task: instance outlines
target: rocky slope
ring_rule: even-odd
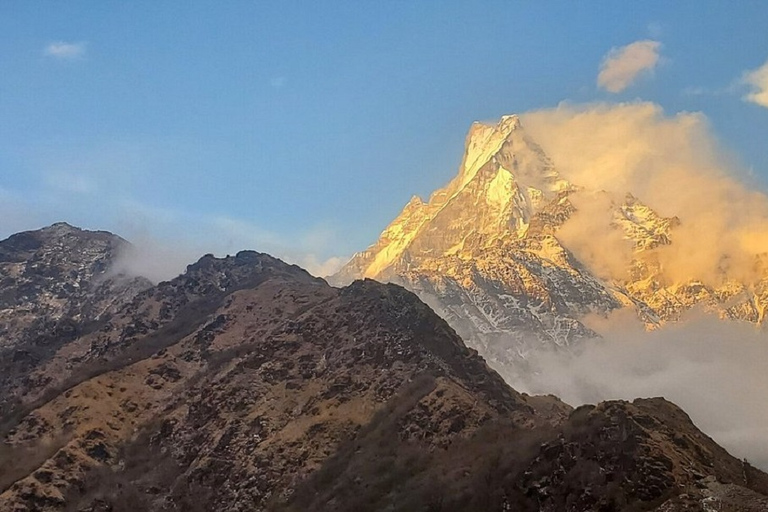
[[[111,233],[84,231],[62,222],[36,231],[18,233],[0,243],[0,418],[8,413],[8,404],[15,399],[13,389],[35,369],[42,365],[64,345],[92,329],[97,323],[111,316],[141,291],[152,285],[144,278],[128,276],[114,271],[114,265],[120,253],[127,245],[126,241]]]
[[[768,299],[767,279],[744,283],[724,274],[715,286],[699,281],[676,282],[665,275],[658,252],[673,243],[680,219],[662,217],[629,192],[623,197],[614,197],[604,191],[584,189],[561,178],[555,165],[525,130],[516,116],[506,116],[496,125],[474,124],[467,137],[465,154],[457,175],[447,186],[434,192],[426,203],[415,196],[368,250],[359,253],[330,281],[340,286],[360,276],[397,283],[416,293],[457,330],[470,346],[477,348],[501,372],[518,372],[530,351],[567,349],[579,340],[596,335],[583,322],[591,314],[604,315],[621,308],[631,308],[650,329],[678,318],[697,305],[722,317],[762,323]],[[580,197],[582,203],[603,204],[615,236],[622,239],[632,255],[626,266],[618,269],[595,269],[578,260],[561,234],[577,211],[573,198]],[[593,251],[611,251],[590,239],[590,225],[574,238],[573,232],[567,240]]]
[[[656,398],[629,402],[615,401],[579,408],[554,429],[519,430],[503,422],[491,422],[442,451],[428,452],[412,442],[381,443],[393,426],[382,418],[352,445],[335,456],[298,488],[288,502],[286,510],[435,510],[598,511],[763,511],[768,503],[766,474],[728,455],[710,439],[697,430],[685,413],[665,400]],[[384,466],[394,475],[395,484],[382,484],[377,476]]]
[[[158,449],[165,455],[151,464],[160,473],[150,480],[155,487],[165,481],[169,486],[141,503],[149,509],[169,506],[188,511],[201,502],[210,511],[214,499],[232,510],[262,508],[305,476],[395,396],[417,396],[425,411],[402,432],[436,446],[448,445],[453,437],[502,415],[521,428],[556,423],[569,408],[555,399],[534,399],[514,392],[438,317],[403,288],[363,280],[341,291],[295,267],[258,253],[243,252],[223,260],[205,256],[180,277],[144,291],[92,331],[65,344],[25,378],[12,383],[13,409],[3,416],[5,447],[0,510],[56,510],[99,502],[107,484],[92,489],[89,476],[95,467],[121,463],[121,449],[140,451],[138,458],[152,458]]]
[[[763,510],[767,476],[730,456],[699,431],[679,409],[661,399],[629,403],[613,402],[574,411],[554,397],[529,397],[513,390],[429,308],[401,287],[363,280],[339,290],[301,270],[262,253],[242,252],[227,258],[204,257],[175,279],[144,290],[109,315],[94,319],[93,327],[63,340],[23,378],[8,383],[14,400],[2,417],[0,457],[0,511],[375,510],[706,510],[707,503],[733,503],[745,510]],[[19,350],[29,341],[11,340]]]

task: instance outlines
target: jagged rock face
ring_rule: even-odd
[[[540,148],[525,133],[517,117],[504,117],[497,126],[474,124],[467,138],[467,149],[458,175],[445,189],[437,190],[426,204],[414,198],[371,248],[355,256],[331,281],[339,283],[351,278],[363,276],[399,283],[415,292],[445,318],[469,343],[500,368],[520,363],[528,351],[551,347],[566,347],[574,341],[595,335],[579,321],[587,313],[606,313],[622,305],[614,292],[587,271],[562,245],[556,236],[557,230],[575,210],[568,198],[575,188],[559,176],[553,164]]]
[[[13,399],[13,391],[17,384],[59,349],[114,314],[140,292],[152,285],[146,279],[119,274],[113,271],[113,265],[120,252],[128,243],[112,233],[84,231],[61,222],[36,231],[18,233],[0,243],[0,412],[5,412],[8,399]]]
[[[444,188],[434,192],[426,204],[415,196],[369,249],[357,254],[331,281],[339,285],[361,276],[398,283],[418,294],[460,333],[470,346],[477,348],[500,371],[524,369],[526,356],[532,350],[561,349],[595,334],[581,322],[590,312],[603,316],[618,308],[632,308],[649,328],[678,319],[684,312],[698,305],[722,317],[761,323],[768,298],[768,280],[742,284],[724,275],[717,286],[698,281],[674,282],[665,276],[657,250],[674,243],[674,232],[681,220],[660,216],[628,191],[625,197],[611,197],[607,192],[587,190],[563,180],[543,150],[526,133],[516,116],[506,116],[495,126],[474,124],[468,136],[464,158],[457,177]],[[574,219],[576,197],[605,202],[609,227],[625,240],[631,255],[625,267],[606,274],[579,261],[560,233]],[[610,250],[595,246],[587,231],[577,242],[593,251]]]
[[[149,282],[129,278],[109,272],[119,251],[127,245],[126,241],[110,233],[85,231],[62,223],[35,231],[18,233],[0,243],[0,338],[1,348],[8,348],[18,339],[18,330],[28,330],[30,322],[43,318],[53,321],[66,317],[76,321],[98,320],[102,316],[112,314],[135,295],[137,289],[148,288]]]

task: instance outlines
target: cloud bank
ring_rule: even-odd
[[[155,282],[171,279],[184,271],[187,265],[194,263],[204,254],[211,253],[219,257],[235,254],[240,251],[248,249],[266,253],[292,264],[298,265],[316,277],[325,277],[336,272],[348,259],[336,256],[326,257],[321,256],[334,242],[335,233],[321,226],[314,227],[292,237],[283,236],[246,220],[217,215],[199,215],[186,212],[153,208],[139,203],[134,202],[124,205],[123,219],[119,233],[132,243],[120,256],[113,271],[143,276]]]
[[[84,42],[71,43],[60,41],[51,43],[44,48],[44,55],[63,60],[71,60],[81,58],[84,56],[86,49],[86,43]]]
[[[680,223],[671,233],[672,244],[650,251],[663,264],[663,277],[672,283],[696,279],[712,285],[722,284],[725,276],[747,280],[759,278],[756,255],[768,252],[768,196],[748,184],[747,175],[717,142],[704,115],[696,113],[665,114],[659,106],[645,101],[625,104],[564,105],[520,116],[524,128],[551,158],[563,177],[583,190],[570,195],[577,211],[557,234],[576,256],[603,277],[621,278],[635,253],[632,245],[612,222],[612,212],[629,191],[664,217],[678,216]],[[648,333],[631,310],[621,310],[608,319],[591,319],[587,324],[605,338],[586,342],[575,354],[533,353],[531,363],[538,373],[524,378],[508,376],[513,387],[532,393],[554,393],[573,405],[612,399],[663,396],[682,407],[699,427],[734,454],[768,470],[768,407],[765,403],[765,391],[768,387],[768,334],[750,324],[724,321],[692,311],[680,322]]]
[[[641,73],[653,70],[658,63],[661,43],[651,40],[644,40],[634,42],[625,46],[611,49],[609,53],[605,56],[601,65],[597,81],[598,86],[612,93],[619,93],[631,85]]]
[[[603,339],[588,341],[577,355],[545,353],[534,354],[532,364],[540,371],[535,375],[510,382],[516,389],[536,394],[553,393],[574,406],[611,399],[663,396],[685,410],[697,426],[738,457],[745,458],[764,469],[768,469],[768,408],[765,401],[765,391],[768,387],[768,336],[751,325],[733,322],[722,322],[710,317],[691,317],[686,322],[670,325],[657,331],[644,332],[641,326],[628,327],[633,320],[621,315],[611,321]]]
[[[749,86],[752,91],[745,96],[744,95],[744,100],[768,108],[768,61],[760,67],[746,73],[743,80],[745,84]]]
[[[301,266],[316,276],[323,277],[335,272],[345,261],[341,247],[345,245],[337,225],[318,219],[307,219],[299,226],[286,226],[277,210],[266,215],[228,215],[222,211],[229,205],[212,204],[194,209],[158,203],[157,197],[170,197],[167,187],[173,186],[166,177],[156,174],[172,159],[185,158],[192,163],[197,155],[192,147],[170,143],[166,140],[114,139],[91,145],[43,145],[30,149],[24,163],[30,169],[28,188],[21,190],[0,186],[0,238],[62,221],[87,229],[108,230],[134,243],[134,249],[125,254],[120,262],[123,271],[143,275],[155,282],[173,278],[206,253],[224,256],[243,250],[257,250]]]
[[[672,244],[654,250],[669,280],[678,282],[698,279],[713,285],[720,284],[725,276],[746,280],[755,278],[755,254],[768,252],[768,196],[745,184],[746,175],[719,145],[710,130],[708,120],[700,113],[684,113],[668,116],[657,104],[642,102],[625,104],[560,105],[556,108],[533,112],[520,116],[525,129],[552,159],[563,177],[572,183],[595,193],[583,192],[572,195],[572,200],[578,211],[557,235],[584,262],[603,277],[619,277],[634,255],[633,248],[612,223],[611,202],[621,201],[629,191],[664,217],[678,216],[680,223],[672,232]]]
[[[320,224],[306,226],[301,231],[279,232],[268,229],[254,221],[223,215],[169,208],[161,208],[123,196],[118,191],[109,189],[94,189],[89,182],[60,183],[64,176],[44,175],[37,193],[30,195],[0,188],[0,239],[20,231],[35,229],[60,221],[65,221],[85,229],[108,230],[130,241],[131,246],[120,255],[113,271],[143,276],[154,282],[172,279],[205,254],[211,253],[220,257],[246,250],[264,252],[290,263],[298,265],[317,277],[325,277],[336,272],[349,258],[336,256],[339,243],[337,231],[331,226]],[[73,202],[73,193],[78,193],[77,200]]]

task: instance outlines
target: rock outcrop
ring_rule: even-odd
[[[19,233],[0,242],[0,417],[5,418],[12,403],[19,398],[13,391],[38,368],[43,365],[68,343],[84,335],[112,316],[139,293],[152,285],[144,278],[127,275],[116,270],[115,263],[128,243],[118,236],[102,231],[95,232],[78,229],[63,222],[39,230]]]

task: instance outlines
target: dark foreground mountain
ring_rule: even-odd
[[[95,327],[102,319],[110,317],[139,292],[150,287],[151,283],[144,278],[129,276],[115,271],[118,257],[130,244],[112,233],[85,231],[62,222],[36,231],[18,233],[0,243],[0,418],[8,414],[13,390],[19,382],[29,378],[31,372],[55,355],[62,347]]]
[[[298,268],[264,254],[245,252],[225,258],[203,257],[178,278],[141,291],[110,313],[91,317],[90,327],[55,342],[42,358],[2,388],[7,400],[0,427],[0,510],[16,511],[485,510],[735,510],[765,510],[768,505],[768,476],[731,456],[695,427],[681,410],[662,399],[602,403],[573,410],[554,397],[533,397],[515,392],[427,306],[401,287],[364,280],[338,290]],[[4,339],[11,351],[25,350],[35,337]],[[57,278],[66,284],[69,274]]]

